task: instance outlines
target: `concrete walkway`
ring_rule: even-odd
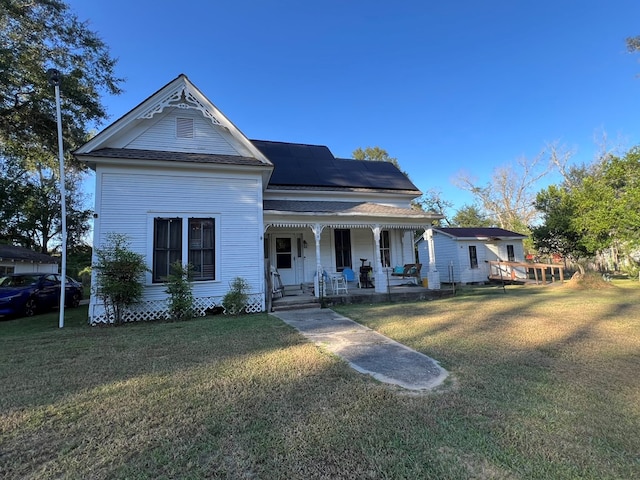
[[[432,389],[442,383],[449,374],[436,361],[425,355],[407,347],[349,319],[338,314],[330,309],[313,308],[277,312],[272,314],[295,328],[302,334],[317,345],[322,346],[347,361],[351,367],[361,373],[368,374],[382,382],[396,385],[412,391],[423,391]]]

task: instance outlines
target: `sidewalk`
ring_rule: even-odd
[[[311,341],[344,359],[353,368],[359,372],[370,375],[381,382],[392,384],[414,391],[423,391],[433,389],[444,381],[448,374],[436,361],[425,355],[407,347],[349,319],[338,314],[330,309],[314,308],[276,312],[272,314],[297,330]]]

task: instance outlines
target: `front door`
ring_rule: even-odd
[[[294,235],[279,235],[275,237],[274,252],[275,250],[275,265],[280,275],[281,280],[284,285],[295,285],[299,283],[297,279],[296,270],[296,260],[294,239]]]

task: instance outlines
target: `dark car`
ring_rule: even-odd
[[[0,277],[0,316],[32,316],[38,311],[44,311],[59,306],[61,282],[61,275],[53,273],[20,273]],[[71,307],[77,307],[83,295],[82,284],[66,276],[65,305]]]

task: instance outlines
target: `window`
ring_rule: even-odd
[[[154,224],[154,241],[153,264],[153,282],[161,282],[165,280],[170,272],[170,265],[177,261],[181,261],[182,257],[182,218],[156,218]]]
[[[508,245],[506,246],[507,250],[507,254],[508,260],[510,262],[515,262],[514,246],[512,245]]]
[[[478,268],[478,264],[477,251],[476,246],[472,245],[470,247],[469,245],[469,250],[470,268],[472,269],[476,269]]]
[[[191,218],[185,219],[179,218],[154,218],[154,233],[153,256],[152,279],[154,283],[165,281],[170,272],[171,264],[177,261],[190,264],[193,268],[193,281],[215,280],[215,218]],[[187,232],[183,231],[183,224],[187,224]],[[183,244],[188,247],[183,250]]]
[[[388,230],[382,230],[380,237],[380,254],[382,267],[391,267],[390,254],[390,235]]]
[[[193,268],[193,280],[213,280],[215,271],[215,247],[215,227],[214,219],[210,218],[205,219],[193,218],[189,218],[189,225],[188,237],[189,247],[189,263]]]
[[[336,261],[336,271],[340,272],[347,267],[351,267],[351,253],[350,230],[346,229],[336,229],[334,232]]]

